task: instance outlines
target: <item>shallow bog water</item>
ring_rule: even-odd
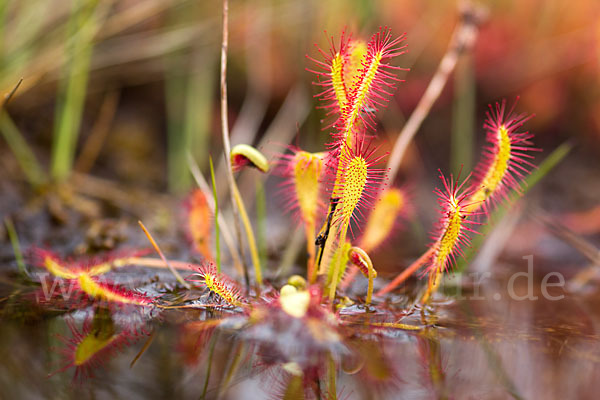
[[[595,398],[600,388],[600,337],[598,333],[600,294],[592,289],[585,293],[569,294],[556,286],[543,293],[536,278],[531,284],[523,278],[511,289],[504,277],[492,276],[476,288],[471,285],[448,285],[445,296],[439,295],[431,308],[411,306],[411,300],[396,294],[391,302],[380,303],[370,309],[354,305],[335,314],[324,314],[312,319],[290,317],[271,307],[261,316],[220,308],[164,310],[118,348],[78,370],[72,365],[61,372],[55,372],[74,360],[68,344],[76,339],[68,324],[80,333],[83,322],[95,313],[92,308],[66,313],[58,306],[35,307],[35,287],[16,287],[5,275],[2,286],[2,323],[0,327],[0,398],[8,398],[179,398],[331,398],[352,399],[404,398],[415,399],[450,398],[498,399],[511,398],[536,399]],[[115,327],[131,324],[129,310],[111,311]],[[408,330],[392,323],[403,323],[420,329]],[[206,322],[220,320],[218,328]],[[523,299],[527,294],[538,299]],[[151,318],[135,314],[138,319]]]

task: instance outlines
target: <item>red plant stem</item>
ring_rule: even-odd
[[[430,258],[437,248],[437,246],[433,245],[422,255],[419,258],[403,271],[392,281],[382,289],[376,293],[377,296],[381,296],[387,294],[398,286],[402,283],[415,272]]]

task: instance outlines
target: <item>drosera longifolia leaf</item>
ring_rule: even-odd
[[[454,270],[457,274],[461,272],[469,265],[472,256],[480,249],[489,233],[494,229],[496,225],[512,207],[518,199],[524,195],[535,186],[563,160],[569,153],[573,146],[570,142],[564,142],[544,159],[530,175],[525,178],[523,182],[521,193],[513,192],[510,197],[510,200],[499,205],[491,214],[488,222],[479,229],[481,235],[474,235],[471,246],[464,249],[464,258],[457,258]]]

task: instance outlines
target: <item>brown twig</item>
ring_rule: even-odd
[[[485,14],[482,8],[477,8],[466,2],[462,7],[459,21],[453,33],[449,46],[425,92],[398,137],[388,160],[389,175],[389,182],[393,183],[404,155],[410,143],[430,111],[432,106],[440,95],[457,63],[459,56],[466,50],[470,49],[475,41],[478,33],[478,26],[484,18]]]
[[[0,111],[4,109],[4,108],[13,96],[20,86],[23,81],[23,77],[22,79],[21,77],[14,87],[9,93],[5,95],[3,100],[1,104],[0,105]]]
[[[131,362],[129,367],[132,368],[145,352],[146,352],[150,345],[153,341],[156,335],[156,331],[152,331],[152,332],[149,336],[140,350]]]
[[[164,255],[158,246],[158,245],[144,225],[140,220],[138,223],[144,232],[151,243],[155,250],[177,280],[180,283],[187,289],[191,289],[191,287],[181,276],[177,271],[169,262]]]

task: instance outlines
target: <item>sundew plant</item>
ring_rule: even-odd
[[[179,347],[184,350],[186,363],[194,364],[212,357],[216,332],[225,331],[255,346],[255,359],[245,358],[241,347],[236,352],[224,386],[230,382],[240,364],[247,362],[273,377],[276,395],[285,398],[331,398],[344,397],[335,382],[340,363],[372,351],[381,329],[419,331],[431,325],[425,314],[413,323],[400,322],[405,311],[392,307],[396,288],[411,275],[419,277],[412,306],[435,313],[438,294],[444,274],[448,274],[499,205],[509,203],[522,193],[528,174],[537,166],[533,163],[535,147],[525,125],[532,116],[517,111],[518,102],[501,100],[489,107],[483,127],[486,144],[473,171],[462,170],[456,175],[439,170],[438,188],[433,192],[438,201],[437,222],[431,230],[431,242],[422,244],[426,250],[410,266],[394,271],[396,278],[389,280],[379,275],[371,257],[386,242],[403,245],[393,234],[413,210],[409,184],[388,181],[389,157],[377,144],[378,115],[383,112],[394,95],[402,96],[403,55],[407,52],[408,39],[384,26],[365,39],[343,30],[338,37],[331,37],[328,49],[317,48],[307,56],[306,72],[312,74],[320,111],[326,114],[322,127],[328,136],[319,152],[310,152],[292,145],[271,161],[248,143],[230,146],[228,134],[226,77],[227,17],[225,13],[221,79],[222,123],[228,181],[218,182],[210,159],[211,186],[190,158],[190,167],[200,185],[185,201],[185,229],[191,252],[202,262],[168,260],[146,227],[139,222],[159,258],[148,257],[142,250],[90,259],[65,259],[51,251],[36,249],[32,253],[33,264],[46,272],[36,296],[41,306],[80,312],[79,322],[67,319],[71,338],[62,337],[64,359],[57,372],[74,368],[77,381],[90,376],[95,368],[125,347],[144,339],[146,343],[132,365],[150,345],[156,327],[173,311],[202,310],[186,317]],[[304,274],[281,274],[282,268],[267,267],[259,251],[254,227],[234,173],[253,167],[261,174],[273,174],[280,182],[280,206],[302,226],[307,264],[295,267]],[[155,268],[171,273],[177,280],[160,286],[130,285],[121,273],[131,266]],[[218,198],[217,183],[229,190],[230,203]],[[364,364],[351,370],[372,379],[373,375]],[[210,375],[210,365],[203,391],[205,397]],[[231,214],[220,212],[230,206]]]
[[[386,105],[400,81],[395,74],[403,68],[391,64],[406,50],[405,35],[394,37],[390,29],[382,28],[367,41],[356,39],[344,32],[338,44],[332,38],[330,51],[318,50],[320,58],[309,57],[315,67],[308,69],[316,75],[315,85],[321,89],[317,96],[334,122],[327,126],[331,139],[325,152],[312,155],[297,149],[293,156],[285,156],[293,192],[309,239],[307,280],[311,284],[317,282],[326,290],[328,302],[334,302],[338,293],[338,285],[346,272],[347,265],[354,264],[370,280],[367,304],[371,300],[372,281],[376,274],[367,252],[373,250],[392,233],[392,223],[406,207],[406,197],[401,189],[387,186],[385,169],[382,165],[386,155],[378,155],[372,144],[376,125],[376,113]],[[460,177],[447,179],[440,171],[441,188],[437,189],[441,216],[433,235],[433,241],[420,262],[428,278],[427,288],[420,301],[427,304],[439,285],[443,272],[447,272],[464,247],[469,245],[471,235],[477,233],[476,226],[483,223],[493,205],[507,198],[511,190],[520,191],[520,180],[533,168],[531,134],[522,131],[523,124],[532,116],[514,113],[516,102],[509,109],[504,101],[490,107],[484,127],[488,144],[472,178],[470,173],[462,183]],[[310,237],[314,230],[315,211],[306,209],[303,204],[317,205],[322,197],[319,191],[321,183],[329,198],[323,225],[315,239],[317,251],[312,248]],[[359,228],[365,221],[365,215],[370,215],[362,243],[368,244],[368,249],[361,248],[348,233],[353,220]],[[307,168],[307,156],[316,164]],[[397,282],[386,287],[382,294],[392,289]],[[360,261],[352,262],[356,254],[360,254]],[[311,183],[307,184],[307,175],[312,175]]]

